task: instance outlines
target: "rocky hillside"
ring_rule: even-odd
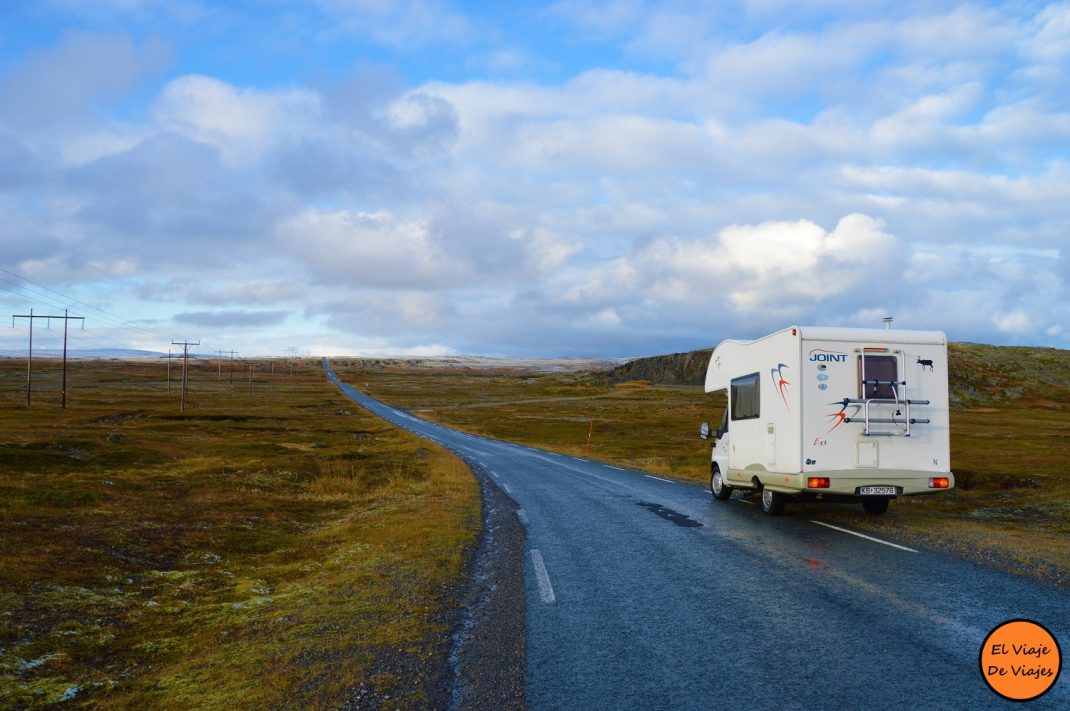
[[[950,343],[949,348],[951,397],[953,404],[961,406],[982,404],[1019,403],[1027,406],[1060,409],[1070,407],[1070,351],[1049,348],[1001,346],[967,343]],[[702,386],[712,348],[695,351],[633,360],[609,370],[608,377],[612,383],[641,380],[657,384]]]
[[[612,384],[630,381],[641,380],[656,384],[677,385],[703,385],[704,379],[712,348],[688,352],[642,358],[630,361],[609,370],[608,377]]]

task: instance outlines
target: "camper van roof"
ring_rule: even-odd
[[[746,341],[727,339],[721,343],[733,343],[744,345],[760,341],[793,329],[797,330],[801,339],[853,342],[878,342],[908,344],[924,344],[939,345],[946,344],[946,335],[941,331],[902,330],[896,329],[828,327],[810,326],[792,326],[754,340]]]
[[[803,326],[798,328],[803,339],[857,342],[861,341],[872,341],[911,344],[946,344],[946,335],[941,331],[928,331],[873,328],[850,328]]]
[[[714,349],[707,371],[705,382],[706,393],[727,388],[731,377],[738,375],[734,363],[741,358],[745,360],[751,357],[750,345],[792,332],[791,336],[800,340],[842,342],[850,344],[925,345],[946,346],[946,335],[940,331],[929,331],[867,328],[850,328],[803,326],[793,326],[752,341],[724,340]]]

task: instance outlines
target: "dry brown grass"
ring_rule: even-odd
[[[363,412],[334,389],[314,364],[301,368],[295,377],[260,375],[250,399],[243,378],[231,390],[209,365],[195,370],[189,410],[179,414],[177,392],[167,396],[162,364],[74,363],[69,409],[59,410],[55,366],[41,363],[33,409],[26,410],[22,397],[23,363],[0,362],[0,539],[0,707],[48,705],[70,696],[78,702],[121,708],[281,707],[335,708],[372,688],[391,697],[390,708],[422,707],[445,652],[448,590],[460,578],[465,548],[473,542],[480,521],[478,485],[458,459]]]

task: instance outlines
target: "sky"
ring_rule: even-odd
[[[725,338],[754,338],[793,324],[876,327],[890,314],[899,328],[944,330],[952,340],[1068,348],[1070,337],[1070,3],[813,0],[454,3],[443,0],[254,0],[214,3],[197,0],[7,0],[0,9],[0,302],[12,315],[68,312],[87,317],[71,334],[73,348],[170,349],[169,340],[198,340],[205,352],[351,354],[625,357],[710,347]],[[0,329],[0,355],[24,354],[29,320]],[[54,348],[62,323],[35,322],[35,345]]]

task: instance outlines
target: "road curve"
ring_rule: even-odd
[[[329,377],[349,398],[390,422],[444,446],[487,473],[518,504],[529,548],[525,556],[528,654],[527,701],[532,709],[891,708],[1006,708],[1014,705],[990,692],[981,677],[979,655],[983,640],[996,625],[1013,618],[1030,618],[1046,626],[1061,643],[1064,655],[1070,651],[1070,592],[935,553],[894,546],[820,525],[821,508],[800,506],[784,517],[770,518],[746,500],[715,502],[704,487],[661,479],[649,474],[462,433],[425,421],[373,399],[340,381],[324,362]],[[1070,708],[1070,672],[1028,708]]]

